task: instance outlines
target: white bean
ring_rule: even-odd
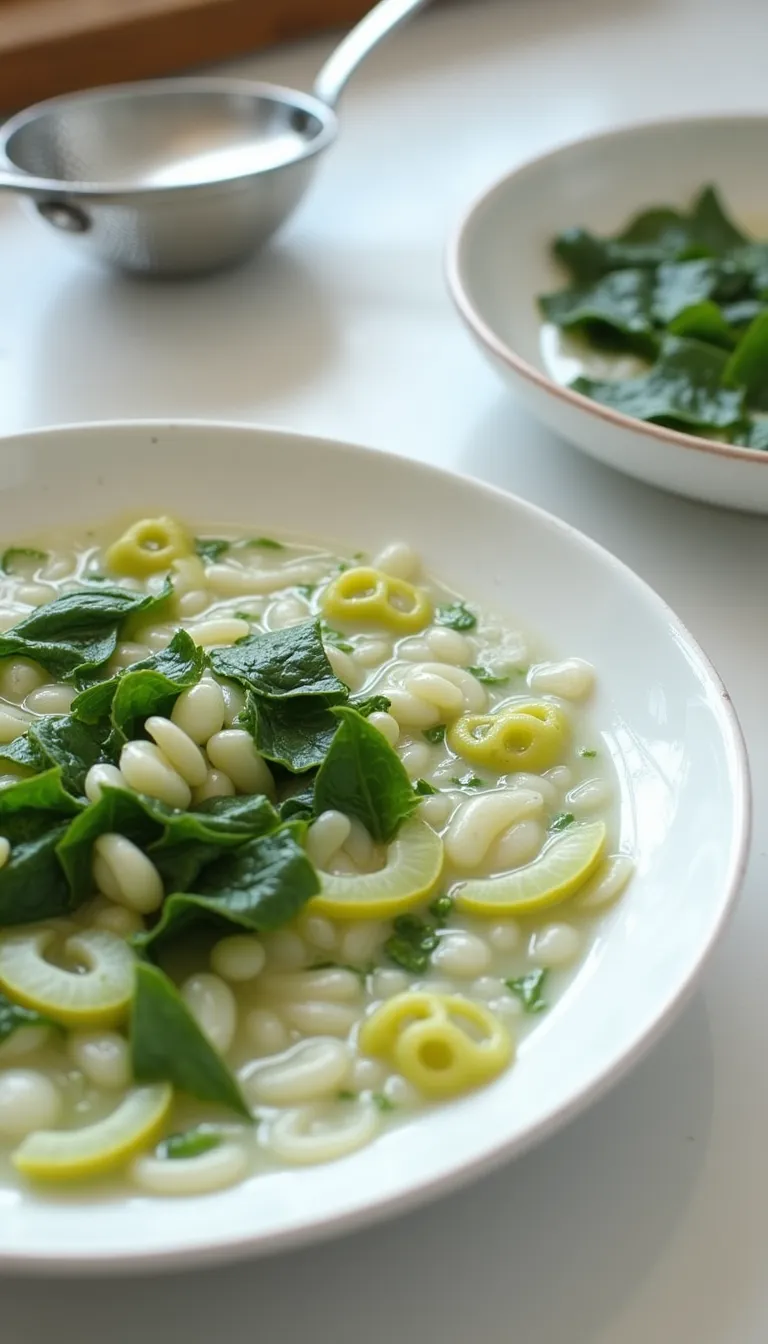
[[[440,721],[439,713],[435,707],[414,694],[402,688],[386,686],[383,690],[390,702],[390,713],[402,727],[422,729],[436,726]]]
[[[285,1025],[277,1014],[270,1010],[262,1008],[251,1009],[245,1020],[246,1034],[254,1049],[261,1055],[279,1054],[287,1048],[290,1042],[290,1035]]]
[[[30,723],[30,718],[17,708],[5,703],[0,706],[0,744],[8,744],[26,732]]]
[[[564,765],[559,765],[545,772],[544,779],[551,783],[554,788],[561,793],[563,793],[570,788],[573,780],[573,774],[569,767]]]
[[[547,807],[557,807],[560,797],[559,791],[548,777],[521,772],[506,777],[505,784],[509,788],[533,791],[541,794]]]
[[[586,781],[573,789],[566,795],[565,802],[567,810],[578,816],[587,815],[599,809],[605,809],[611,802],[611,790],[606,780],[595,778]]]
[[[430,649],[423,637],[416,636],[402,640],[398,646],[398,657],[405,659],[411,662],[419,662],[430,658]]]
[[[176,603],[179,616],[183,619],[188,619],[202,614],[208,607],[210,603],[209,595],[204,589],[194,589],[182,594],[176,593]]]
[[[204,589],[206,584],[206,575],[204,566],[200,557],[190,555],[181,557],[173,561],[172,568],[174,594],[177,598],[196,590]]]
[[[0,1063],[4,1064],[10,1061],[19,1059],[36,1052],[48,1043],[51,1035],[51,1028],[44,1026],[23,1026],[18,1028],[0,1044]]]
[[[489,1002],[488,1007],[492,1013],[503,1021],[511,1023],[519,1019],[523,1014],[523,1006],[519,998],[510,994],[504,994]]]
[[[114,933],[117,937],[130,938],[135,934],[144,930],[145,925],[141,916],[137,911],[105,899],[102,907],[94,914],[91,926]]]
[[[539,664],[530,671],[529,684],[532,691],[538,694],[549,694],[575,701],[586,699],[591,693],[595,682],[595,671],[591,664],[581,659],[573,658],[564,661]]]
[[[4,660],[0,667],[0,697],[19,704],[33,691],[47,682],[48,674],[35,662],[21,658]]]
[[[264,623],[268,630],[278,630],[288,628],[307,619],[309,615],[309,606],[305,600],[297,596],[287,596],[276,600],[268,606],[265,614]]]
[[[144,627],[136,632],[138,640],[148,645],[150,650],[155,652],[164,650],[170,642],[175,632],[175,628],[168,624],[159,624],[161,625]]]
[[[349,1071],[351,1060],[349,1048],[336,1039],[320,1039],[300,1043],[283,1059],[276,1063],[245,1066],[239,1076],[249,1102],[256,1105],[291,1106],[331,1096],[341,1087]]]
[[[553,923],[542,928],[532,936],[529,949],[529,957],[539,965],[546,968],[556,968],[570,964],[575,960],[581,949],[581,935],[577,929],[566,923]]]
[[[392,646],[390,642],[380,638],[373,638],[369,639],[362,639],[357,643],[354,656],[357,663],[366,669],[379,667],[390,659],[392,655]]]
[[[445,826],[455,808],[455,802],[453,798],[445,793],[437,793],[433,795],[424,797],[419,805],[419,816],[436,830],[438,830]]]
[[[477,713],[481,712],[486,708],[488,700],[487,692],[481,682],[471,673],[465,669],[442,662],[425,662],[419,670],[427,674],[434,674],[448,681],[462,692],[463,708],[468,712]]]
[[[32,606],[40,606],[53,600],[56,595],[56,590],[51,584],[30,582],[20,585],[16,590],[16,599]]]
[[[353,965],[364,964],[371,960],[384,940],[387,928],[380,922],[375,920],[367,920],[348,925],[342,937],[341,946],[341,955],[346,963]]]
[[[86,774],[84,788],[86,796],[91,802],[97,802],[101,797],[103,788],[126,789],[128,786],[120,770],[115,766],[105,763],[100,763],[91,767]]]
[[[343,846],[345,851],[359,869],[364,870],[369,869],[376,859],[376,847],[366,828],[356,819],[352,819],[350,825],[350,832]]]
[[[351,655],[327,642],[324,646],[327,658],[336,677],[352,690],[356,690],[361,684],[364,679],[364,671],[359,666]]]
[[[494,976],[484,975],[477,979],[469,988],[469,992],[473,998],[486,1002],[492,1001],[505,994],[506,988],[502,980]]]
[[[407,773],[412,780],[417,779],[427,774],[431,767],[433,759],[433,752],[426,743],[414,742],[404,748],[400,755],[401,762]]]
[[[483,974],[491,964],[491,952],[488,946],[480,937],[464,930],[456,929],[443,933],[432,955],[432,964],[439,972],[465,979],[473,979]]]
[[[117,647],[109,663],[109,669],[112,674],[121,669],[143,661],[151,655],[151,648],[146,644],[135,642],[121,642]]]
[[[222,1054],[226,1054],[233,1042],[237,1024],[237,1005],[231,989],[220,977],[207,971],[191,975],[183,984],[181,990],[182,997],[201,1030],[214,1047]]]
[[[11,855],[11,848],[10,841],[5,836],[0,836],[0,869],[6,865]]]
[[[156,911],[162,903],[164,895],[162,879],[156,867],[137,845],[122,835],[111,833],[104,833],[95,840],[93,848],[93,876],[98,889],[111,900],[141,914]]]
[[[308,1036],[330,1036],[346,1038],[356,1025],[359,1015],[359,1009],[343,1004],[320,1001],[308,1002],[300,1003],[294,1002],[285,1004],[283,1015],[287,1023],[302,1034]]]
[[[399,725],[396,719],[390,714],[384,711],[376,711],[367,717],[370,725],[378,730],[392,747],[396,746],[400,733]]]
[[[233,683],[223,681],[220,685],[224,703],[224,727],[229,728],[233,727],[245,707],[245,694],[242,689]]]
[[[372,567],[392,577],[409,581],[417,577],[421,570],[421,560],[417,553],[406,542],[391,542],[381,550],[372,561]]]
[[[209,566],[206,572],[207,586],[222,597],[264,595],[281,591],[288,586],[309,585],[317,583],[325,576],[322,566],[315,562],[304,562],[272,570],[260,569],[253,565],[247,568],[225,563],[215,563]]]
[[[69,1057],[76,1066],[94,1086],[108,1090],[119,1090],[127,1088],[131,1081],[130,1053],[127,1040],[116,1032],[103,1031],[99,1032],[73,1032],[68,1038],[67,1045]]]
[[[544,808],[542,795],[533,791],[518,789],[502,789],[488,792],[467,800],[453,817],[444,840],[446,857],[457,867],[466,870],[476,868],[484,859],[494,841],[515,822],[537,815]]]
[[[0,1073],[0,1136],[11,1138],[20,1138],[35,1130],[54,1127],[59,1119],[62,1101],[60,1093],[54,1082],[41,1072],[24,1069],[11,1069]]]
[[[519,925],[513,921],[507,921],[494,926],[489,930],[488,937],[489,941],[494,949],[499,952],[506,953],[514,951],[520,945],[521,933]]]
[[[391,968],[381,968],[374,972],[372,980],[372,992],[374,999],[387,999],[406,991],[409,986],[409,979],[405,972]]]
[[[306,966],[308,960],[307,949],[301,937],[295,932],[289,929],[280,929],[264,934],[261,940],[265,950],[267,966],[271,969],[286,970],[296,970]]]
[[[543,826],[537,820],[529,819],[518,822],[501,835],[490,853],[490,861],[493,871],[508,871],[525,865],[532,861],[540,852],[547,837]]]
[[[404,682],[406,690],[435,708],[441,717],[455,717],[460,714],[464,706],[464,697],[461,689],[445,678],[433,672],[429,672],[419,669],[410,674]]]
[[[191,800],[191,791],[188,785],[174,769],[166,756],[154,743],[136,740],[129,742],[123,747],[120,758],[120,769],[129,787],[158,800],[171,807],[184,810],[189,807]]]
[[[209,799],[215,797],[234,796],[236,792],[234,784],[226,773],[222,771],[209,769],[206,774],[206,778],[202,785],[192,791],[192,806],[196,806]]]
[[[174,705],[170,720],[200,746],[222,728],[224,721],[224,697],[220,686],[212,679],[204,677],[200,682],[181,693]]]
[[[315,970],[276,972],[265,972],[259,980],[259,992],[272,1001],[302,1001],[309,1000],[335,1003],[342,1002],[354,1002],[360,999],[363,990],[359,978],[354,972],[344,967],[333,966]]]
[[[383,1086],[387,1077],[387,1071],[381,1061],[358,1055],[353,1062],[346,1083],[350,1090],[358,1092],[365,1091],[379,1091]]]
[[[620,895],[634,873],[635,865],[632,859],[627,854],[617,854],[607,858],[598,871],[580,891],[573,902],[580,910],[591,911],[599,910],[610,904]]]
[[[144,722],[145,729],[183,780],[191,787],[199,787],[205,782],[207,771],[207,764],[202,751],[187,734],[169,719],[161,716],[151,716]]]
[[[275,797],[275,787],[272,775],[264,760],[258,753],[251,735],[243,729],[232,728],[223,730],[212,736],[206,744],[206,751],[212,766],[225,772],[240,792],[248,794],[264,793],[270,797]]]
[[[361,1148],[373,1138],[379,1126],[379,1114],[371,1102],[356,1103],[339,1103],[323,1106],[318,1104],[284,1112],[270,1124],[266,1141],[267,1147],[275,1156],[288,1163],[297,1164],[311,1164],[331,1161]]]
[[[229,646],[250,634],[250,625],[247,621],[233,617],[221,617],[210,619],[189,627],[188,633],[196,645],[203,648]]]
[[[414,1109],[421,1104],[420,1094],[406,1079],[396,1073],[388,1078],[382,1090],[385,1097],[396,1109]]]
[[[305,846],[308,857],[315,867],[325,869],[332,858],[345,843],[351,833],[351,820],[344,814],[335,810],[328,810],[320,814],[309,827],[306,835]]]
[[[466,667],[472,660],[472,649],[470,643],[460,632],[436,625],[426,632],[425,641],[430,655],[439,661]]]
[[[170,1159],[144,1155],[135,1160],[130,1169],[131,1179],[141,1188],[151,1193],[168,1196],[204,1194],[229,1187],[243,1179],[248,1169],[248,1157],[244,1146],[231,1142],[226,1142],[195,1157]]]
[[[243,934],[225,937],[219,940],[212,949],[210,958],[212,969],[225,980],[234,983],[245,982],[256,978],[264,967],[266,955],[260,941],[251,935]]]
[[[311,915],[313,916],[305,916],[301,922],[301,932],[310,945],[324,952],[331,952],[336,950],[337,944],[337,929],[333,922],[325,917]],[[314,866],[323,866],[318,864]]]
[[[25,698],[25,708],[31,712],[39,715],[58,714],[67,714],[76,695],[74,688],[61,684],[50,684],[35,689]]]

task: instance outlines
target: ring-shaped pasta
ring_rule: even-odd
[[[131,577],[140,578],[169,569],[174,562],[192,553],[191,542],[182,525],[170,516],[162,516],[157,518],[144,518],[131,525],[124,534],[108,548],[105,558],[107,567],[114,573]]]
[[[509,1033],[487,1008],[459,997],[425,992],[399,995],[385,1003],[364,1023],[360,1033],[360,1047],[367,1054],[387,1058],[410,1083],[428,1096],[443,1097],[458,1095],[498,1075],[512,1059],[513,1047]]]
[[[536,773],[548,769],[561,758],[569,739],[569,727],[566,715],[557,705],[544,701],[525,701],[509,706],[496,714],[478,715],[465,715],[449,728],[446,739],[451,749],[470,764],[503,773],[522,770]]]
[[[380,625],[399,633],[412,633],[422,629],[431,621],[432,606],[423,591],[405,580],[396,578],[374,568],[359,566],[342,572],[326,587],[322,600],[323,613],[332,621],[358,621]]]

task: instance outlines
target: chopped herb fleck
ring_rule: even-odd
[[[511,673],[501,675],[497,675],[487,668],[473,665],[466,669],[479,681],[484,684],[491,685],[497,685],[506,684],[510,679]],[[514,669],[517,675],[521,675],[521,669]]]
[[[444,924],[449,918],[453,910],[454,904],[453,898],[446,894],[443,894],[433,900],[428,907],[429,912],[436,920],[440,925]]]
[[[552,820],[549,827],[550,831],[557,832],[561,832],[569,826],[575,821],[574,815],[570,813],[559,813]]]
[[[284,544],[272,538],[262,536],[250,540],[245,544],[250,547],[258,547],[263,549],[276,550],[274,551],[286,549]]]
[[[446,725],[442,724],[423,730],[422,736],[431,744],[443,743],[446,731]]]
[[[303,584],[296,586],[296,592],[304,598],[309,599],[315,592],[318,586],[317,584]]]
[[[208,563],[214,563],[230,549],[231,543],[223,539],[195,538],[194,544],[196,553],[201,560]]]
[[[223,1141],[223,1135],[219,1132],[202,1129],[193,1129],[182,1133],[170,1135],[159,1144],[156,1151],[158,1157],[166,1159],[188,1159],[200,1156],[220,1146]]]
[[[395,919],[393,935],[386,942],[384,950],[389,959],[411,973],[421,973],[426,970],[431,954],[437,946],[438,940],[435,928],[415,915],[402,915]]]
[[[257,619],[253,614],[243,610],[236,610],[233,614],[235,619],[239,619],[251,623]]]
[[[517,979],[509,979],[505,981],[508,988],[521,1002],[526,1013],[535,1014],[546,1011],[548,1005],[543,996],[543,991],[548,973],[546,969],[538,969]]]
[[[485,787],[486,782],[477,776],[472,774],[467,774],[461,777],[451,777],[451,782],[460,787],[477,789]]]
[[[372,1093],[371,1100],[381,1113],[387,1113],[393,1112],[396,1108],[395,1104],[384,1094],[380,1092]]]
[[[358,1094],[354,1090],[342,1089],[337,1092],[337,1100],[347,1102],[357,1100]]]
[[[578,753],[581,758],[588,759],[594,759],[598,754],[596,749],[581,748]]]
[[[458,631],[464,631],[474,629],[477,624],[477,618],[461,600],[454,603],[438,606],[435,613],[435,620],[439,624]]]
[[[42,563],[48,559],[48,554],[35,548],[19,547],[10,547],[4,551],[0,560],[0,567],[4,573],[13,573],[13,565],[18,560],[31,560]]]
[[[434,795],[439,791],[427,781],[423,779],[419,779],[413,784],[414,792],[418,795],[424,797]]]

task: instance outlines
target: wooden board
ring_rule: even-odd
[[[371,7],[371,0],[0,0],[0,96],[5,112],[52,95],[106,83],[178,73],[184,69],[235,56],[327,28],[349,26]]]

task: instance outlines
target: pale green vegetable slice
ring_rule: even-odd
[[[308,903],[307,911],[340,919],[389,918],[418,906],[432,891],[440,877],[443,864],[443,844],[439,835],[425,822],[416,817],[405,822],[387,850],[387,862],[383,868],[375,872],[352,875],[336,875],[320,872],[321,892]]]
[[[27,1136],[11,1156],[14,1166],[25,1176],[38,1180],[49,1181],[81,1179],[106,1173],[119,1167],[154,1143],[167,1119],[173,1098],[173,1090],[169,1084],[163,1083],[133,1089],[110,1115],[98,1122],[82,1128],[69,1130],[40,1130]]]
[[[606,827],[602,821],[579,825],[572,825],[551,841],[537,858],[524,867],[496,877],[472,880],[456,885],[451,892],[457,909],[471,913],[496,917],[502,914],[520,915],[532,913],[565,900],[574,894],[594,872],[602,858],[606,840]]]
[[[64,944],[65,952],[80,969],[64,969],[45,959],[44,953],[56,937],[53,929],[21,929],[0,936],[0,988],[15,1002],[66,1026],[85,1027],[115,1025],[125,1017],[133,994],[136,956],[122,938],[104,930],[88,930],[69,937]]]

